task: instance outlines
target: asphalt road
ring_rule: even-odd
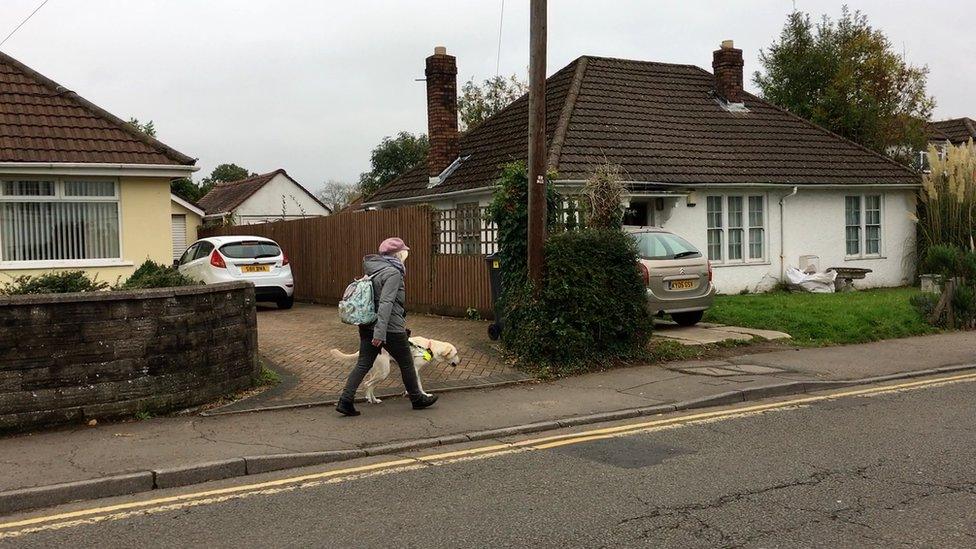
[[[976,545],[976,384],[971,381],[863,396],[849,396],[745,415],[719,415],[706,422],[662,425],[651,431],[610,438],[556,442],[561,446],[469,458],[424,465],[406,459],[401,467],[363,471],[295,487],[287,484],[226,501],[203,498],[190,505],[133,514],[103,514],[73,522],[63,520],[31,534],[2,527],[16,517],[0,517],[0,547],[508,547],[711,547],[884,546],[967,547]],[[235,484],[255,483],[253,476]],[[134,497],[113,502],[139,501]]]

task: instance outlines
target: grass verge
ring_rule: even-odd
[[[861,343],[933,333],[938,330],[926,323],[910,302],[911,297],[920,293],[916,288],[892,288],[830,294],[819,294],[778,292],[759,294],[717,296],[713,307],[706,312],[704,321],[729,325],[786,332],[792,336],[792,344],[803,346],[824,346]]]

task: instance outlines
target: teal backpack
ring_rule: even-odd
[[[348,285],[338,306],[341,322],[353,325],[368,325],[374,323],[377,318],[376,309],[373,294],[372,276],[368,275],[353,281]]]

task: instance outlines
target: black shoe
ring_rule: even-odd
[[[421,395],[415,398],[411,398],[412,406],[414,410],[418,410],[426,408],[432,406],[438,399],[438,395]]]
[[[341,414],[348,416],[358,416],[362,413],[355,409],[355,408],[352,400],[344,399],[340,399],[336,406],[336,410]]]

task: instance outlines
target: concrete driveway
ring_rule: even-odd
[[[685,345],[698,345],[713,344],[731,340],[748,341],[757,336],[767,340],[773,340],[790,339],[790,335],[783,332],[722,325],[703,322],[691,327],[682,327],[670,321],[660,320],[655,320],[655,329],[654,334],[655,338],[672,340]]]

